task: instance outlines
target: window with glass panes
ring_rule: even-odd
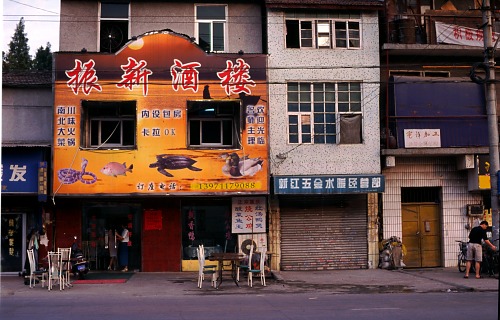
[[[288,82],[287,87],[288,142],[292,144],[297,144],[301,143],[308,144],[329,144],[342,143],[339,136],[341,127],[339,123],[343,117],[360,117],[362,113],[361,106],[361,82]],[[354,139],[349,139],[350,143],[361,143],[361,126],[359,121],[355,125],[360,128],[348,128],[344,125],[345,131],[349,130],[349,134],[360,135]]]
[[[196,27],[198,43],[206,52],[224,52],[225,50],[226,17],[226,11],[227,9],[226,5],[196,5]]]
[[[338,12],[314,13],[290,12],[286,14],[286,48],[337,48],[358,49],[361,47],[360,16],[360,12]]]
[[[82,123],[83,127],[82,141],[81,145],[87,148],[112,149],[130,149],[136,147],[136,101],[94,101],[82,100]]]

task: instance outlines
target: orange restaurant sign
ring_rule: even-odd
[[[53,195],[138,194],[138,195],[244,193],[264,194],[268,192],[268,123],[266,69],[266,56],[261,54],[207,54],[186,37],[170,32],[148,33],[131,42],[115,54],[91,53],[55,53],[56,71],[54,118]],[[230,106],[239,108],[234,131],[236,141],[228,148],[189,145],[189,129],[188,112],[193,104],[207,101],[234,102]],[[119,125],[120,114],[116,115],[117,119],[98,119],[101,115],[108,116],[102,109],[95,118],[89,118],[84,104],[111,106],[114,102],[135,106],[132,116],[135,120],[135,140],[128,148],[108,146],[106,140],[99,145],[89,145],[87,141],[99,136],[121,136],[115,131],[125,130],[125,121]],[[95,125],[106,120],[117,122],[115,130],[104,135],[104,129]]]

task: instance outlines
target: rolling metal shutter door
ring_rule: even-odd
[[[367,195],[350,195],[298,198],[280,198],[281,218],[281,270],[315,270],[354,269],[367,268],[368,261],[367,230]]]

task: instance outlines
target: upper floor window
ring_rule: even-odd
[[[188,144],[189,147],[201,147],[210,148],[214,147],[231,148],[239,148],[241,139],[240,134],[240,100],[226,100],[222,101],[188,101],[188,131],[189,129]]]
[[[82,102],[82,146],[86,148],[117,148],[130,149],[136,146],[136,101],[88,101],[86,100]]]
[[[195,7],[196,15],[196,34],[199,45],[207,52],[225,52],[226,27],[227,5],[198,5]]]
[[[288,13],[285,21],[286,27],[286,48],[347,48],[349,49],[361,47],[360,26],[360,17],[359,13],[334,14],[310,14]]]
[[[99,42],[100,52],[106,52],[113,53],[119,50],[127,41],[129,37],[128,35],[129,25],[129,11],[130,1],[122,0],[124,1],[101,1],[100,6],[100,33]]]
[[[361,82],[288,82],[287,87],[288,129],[288,141],[292,144],[300,143],[315,144],[354,144],[362,142]]]

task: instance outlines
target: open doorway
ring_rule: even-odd
[[[129,251],[129,270],[141,269],[140,234],[141,227],[140,222],[141,205],[131,204],[90,204],[83,207],[82,236],[82,247],[91,264],[91,269],[98,270],[105,270],[109,263],[109,250],[106,244],[106,234],[110,229],[115,230],[120,233],[122,224],[126,225],[130,232]]]

